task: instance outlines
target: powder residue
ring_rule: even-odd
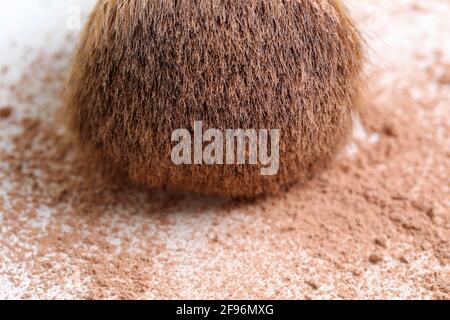
[[[6,107],[0,107],[0,119],[4,119],[9,117],[12,113],[12,107],[8,106],[4,106]]]

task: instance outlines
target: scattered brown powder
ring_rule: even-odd
[[[372,254],[369,258],[370,263],[375,264],[377,264],[383,261],[383,258],[381,256],[374,254]]]
[[[416,48],[417,40],[401,52],[387,54],[382,39],[371,44],[379,55],[386,53],[386,62],[369,69],[366,102],[371,106],[362,118],[369,138],[352,142],[358,151],[350,156],[343,153],[334,166],[305,186],[297,186],[279,196],[262,198],[249,202],[233,202],[187,195],[169,194],[137,187],[125,181],[108,181],[87,164],[79,161],[76,148],[61,122],[60,96],[68,53],[40,54],[25,71],[21,79],[9,88],[13,95],[14,115],[1,120],[0,149],[0,298],[116,298],[129,299],[160,298],[359,298],[421,298],[450,299],[450,220],[449,189],[450,163],[449,86],[438,80],[443,68],[450,60],[450,52],[433,54],[427,46]],[[382,15],[371,22],[369,2],[353,1],[359,21],[371,23],[378,32],[388,34],[403,24],[386,27],[386,20],[399,23],[398,15],[425,15],[430,9],[417,11],[413,6],[380,1]],[[428,36],[440,43],[437,32]]]
[[[0,119],[5,119],[9,117],[12,113],[13,110],[12,107],[8,106],[3,106],[5,107],[0,107]]]

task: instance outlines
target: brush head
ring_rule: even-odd
[[[362,45],[359,34],[339,0],[256,0],[167,0],[161,1],[121,0],[100,0],[90,17],[81,37],[70,72],[65,95],[71,126],[86,154],[104,164],[125,171],[132,181],[163,189],[236,197],[253,197],[260,194],[277,192],[297,182],[303,182],[330,160],[344,143],[351,128],[351,112],[356,108],[362,65]],[[175,165],[171,159],[173,130],[184,128],[192,130],[195,121],[202,120],[204,128],[229,129],[280,129],[280,167],[277,175],[261,176],[261,165]]]

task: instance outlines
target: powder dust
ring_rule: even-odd
[[[342,154],[331,168],[305,185],[295,187],[285,193],[248,202],[163,193],[134,186],[125,181],[108,181],[87,164],[78,160],[77,151],[63,124],[60,94],[63,85],[69,51],[38,53],[17,82],[8,85],[4,77],[13,66],[3,67],[0,77],[1,89],[9,95],[0,105],[0,298],[146,299],[151,298],[283,298],[305,299],[328,298],[410,298],[450,299],[450,209],[449,198],[450,154],[450,49],[441,47],[443,42],[438,32],[412,30],[410,36],[401,29],[415,27],[414,19],[434,18],[434,27],[449,27],[450,4],[439,2],[399,1],[395,3],[383,0],[374,5],[367,1],[349,1],[374,53],[373,64],[367,68],[368,85],[365,100],[369,111],[362,116],[365,130],[356,134],[346,153]],[[387,49],[386,39],[409,38],[401,48]],[[420,47],[417,43],[426,36],[431,42]],[[373,16],[374,10],[380,10],[384,16]],[[395,21],[397,25],[388,27],[386,21]]]

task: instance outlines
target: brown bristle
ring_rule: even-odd
[[[340,0],[197,0],[167,0],[155,1],[133,0],[100,0],[93,12],[85,28],[71,68],[65,96],[71,125],[86,154],[109,166],[125,171],[133,181],[158,188],[235,197],[252,197],[260,194],[277,192],[297,182],[303,182],[330,160],[345,142],[351,127],[351,112],[356,109],[363,58],[361,38]],[[260,175],[260,165],[173,165],[170,154],[173,144],[170,137],[174,130],[182,128],[192,129],[194,122],[202,120],[205,128],[281,129],[280,170],[276,176]]]

